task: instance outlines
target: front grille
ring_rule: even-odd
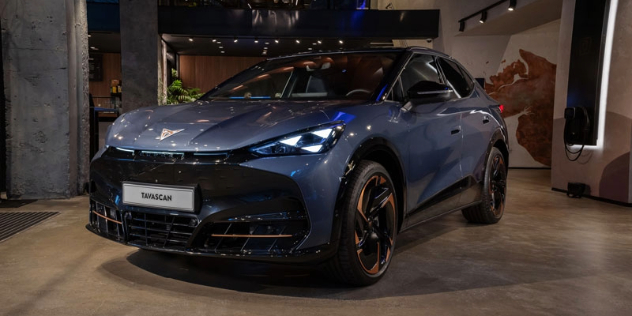
[[[226,221],[215,222],[206,224],[196,240],[196,250],[205,253],[251,255],[282,255],[291,253],[300,242],[308,233],[308,222],[302,211],[284,212],[231,218]]]
[[[128,242],[140,246],[184,251],[191,236],[198,224],[197,218],[192,215],[186,215],[182,214],[174,215],[164,215],[136,212],[132,211],[127,213]]]
[[[100,203],[92,201],[90,203],[90,224],[96,232],[109,238],[122,242],[125,236],[122,217],[116,209],[108,207]]]

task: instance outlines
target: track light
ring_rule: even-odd
[[[459,24],[459,32],[463,32],[465,29],[465,21],[460,21]]]
[[[510,0],[509,3],[510,3],[508,9],[510,11],[514,11],[516,7],[517,0]]]
[[[487,11],[482,11],[480,20],[478,21],[481,23],[485,23],[487,19]]]

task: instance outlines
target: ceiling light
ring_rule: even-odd
[[[226,53],[224,52],[226,51],[221,51],[222,54]]]
[[[90,49],[95,50],[99,50],[99,49],[93,46],[91,46]]]
[[[89,39],[91,36],[91,34],[88,34]]]
[[[237,43],[238,41],[237,37],[234,37],[234,43]]]
[[[255,38],[254,43],[259,43],[259,42],[258,38]]]
[[[463,32],[465,29],[465,21],[460,21],[459,24],[459,32]]]
[[[275,41],[274,39],[275,43],[279,44],[277,43],[279,43],[279,39],[275,39]]]
[[[485,23],[487,19],[487,11],[482,11],[480,20],[478,21],[481,23]]]
[[[212,41],[213,43],[217,42],[217,39],[213,38]]]
[[[264,47],[264,50],[267,50],[268,48],[269,47]]]
[[[322,44],[322,41],[320,40],[317,41],[318,44]]]
[[[269,45],[270,43],[266,41],[265,44],[265,45]]]
[[[310,47],[307,49],[311,51],[312,49],[312,47]]]
[[[313,47],[314,46],[318,44],[315,42],[312,43]]]
[[[339,41],[340,44],[344,44],[344,42],[341,38]]]
[[[193,38],[191,38],[187,39],[191,42],[193,42]]]
[[[300,40],[298,39],[296,39],[296,43],[299,44],[300,44]]]
[[[220,50],[221,49],[225,48],[223,46],[219,46]]]
[[[511,0],[509,1],[510,3],[508,9],[510,11],[514,11],[515,9],[517,0]]]

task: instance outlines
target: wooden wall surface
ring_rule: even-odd
[[[180,67],[180,71],[179,75],[182,80],[184,86],[190,88],[200,88],[202,93],[209,91],[217,85],[241,71],[244,70],[257,63],[264,60],[266,58],[254,57],[241,57],[219,56],[198,56],[182,55],[179,57]]]
[[[121,55],[118,53],[102,53],[103,81],[89,81],[89,90],[93,97],[110,97],[110,81],[114,79],[121,79]],[[124,92],[124,84],[122,88]],[[97,100],[95,98],[95,105]]]

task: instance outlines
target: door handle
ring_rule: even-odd
[[[459,127],[457,128],[456,128],[451,131],[451,135],[453,135],[458,134],[461,130],[461,128]]]
[[[486,124],[490,122],[489,118],[486,114],[483,118],[483,124]]]

